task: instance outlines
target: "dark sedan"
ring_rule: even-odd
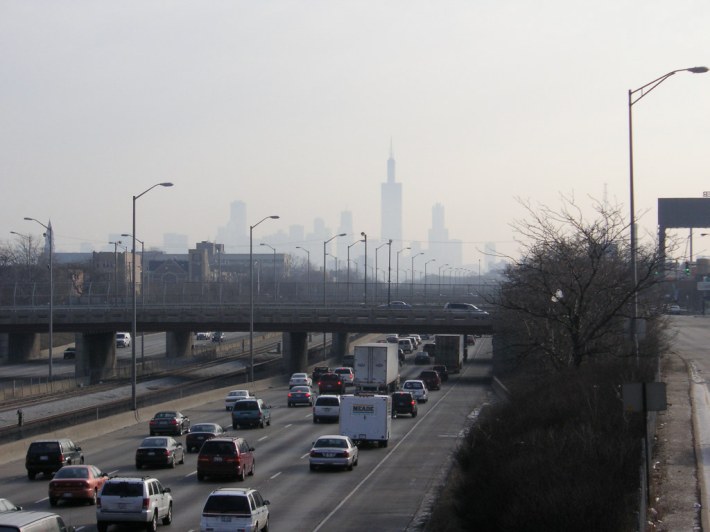
[[[189,418],[185,416],[179,411],[163,411],[156,413],[149,423],[150,433],[151,436],[159,434],[181,435],[189,431],[190,427],[190,423]]]
[[[199,423],[192,426],[186,437],[186,441],[185,445],[187,452],[198,452],[205,441],[213,438],[222,436],[225,433],[223,427],[215,423]]]
[[[300,405],[313,406],[314,399],[312,390],[310,386],[295,386],[289,390],[287,402],[288,407]]]
[[[135,463],[137,470],[145,466],[164,466],[175,467],[177,463],[184,464],[184,450],[182,444],[176,441],[173,437],[162,436],[158,437],[149,437],[144,439],[136,451],[135,458]]]

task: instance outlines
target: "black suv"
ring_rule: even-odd
[[[402,414],[409,414],[413,417],[416,417],[417,413],[417,401],[411,392],[401,391],[397,391],[392,394],[392,417]]]
[[[316,383],[319,379],[322,374],[328,373],[332,371],[330,367],[326,366],[315,366],[312,373],[312,382]]]
[[[345,383],[337,373],[326,373],[321,375],[318,384],[319,394],[335,394],[337,395],[345,393]]]
[[[84,464],[84,456],[81,448],[69,439],[63,438],[62,439],[46,440],[40,440],[32,442],[27,450],[26,459],[26,467],[28,478],[32,481],[38,473],[42,473],[46,477],[52,475],[65,465],[78,464]]]

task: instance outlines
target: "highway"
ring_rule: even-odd
[[[488,388],[476,378],[489,369],[475,360],[490,357],[490,340],[483,337],[470,350],[469,361],[460,375],[453,375],[440,391],[431,391],[429,403],[421,404],[417,418],[403,417],[393,420],[393,435],[387,448],[365,448],[361,450],[359,465],[352,472],[340,471],[309,472],[308,451],[313,440],[319,435],[338,432],[338,425],[313,424],[310,408],[286,408],[286,385],[274,386],[257,394],[273,406],[271,427],[233,431],[222,399],[185,410],[192,422],[217,422],[228,428],[229,434],[239,434],[256,448],[256,475],[247,479],[243,485],[258,488],[270,502],[271,530],[308,531],[417,530],[417,521],[425,516],[429,498],[447,473],[453,451],[461,440],[464,429],[473,419],[478,408],[489,399]],[[196,478],[196,454],[188,454],[185,464],[173,469],[143,470],[142,475],[152,474],[172,490],[175,503],[172,530],[199,530],[199,518],[202,506],[210,491],[224,485],[242,485],[223,480],[198,482]],[[142,422],[115,432],[107,432],[78,443],[83,447],[87,463],[93,463],[110,474],[135,475],[134,452],[142,438],[148,435],[147,422]],[[46,479],[28,481],[22,460],[0,465],[0,494],[29,509],[49,509]],[[63,504],[54,510],[82,531],[96,531],[94,506]],[[411,354],[401,372],[403,379],[415,377],[424,366],[413,366]]]

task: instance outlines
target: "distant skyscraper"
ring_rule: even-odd
[[[236,251],[237,246],[243,246],[248,244],[248,233],[246,205],[243,201],[235,201],[230,204],[230,218],[226,225],[218,229],[217,236],[217,242],[224,244],[228,250]]]
[[[402,243],[403,236],[402,231],[402,184],[395,182],[395,161],[393,153],[392,142],[390,145],[390,154],[387,164],[387,181],[381,185],[381,231],[380,238],[384,241],[391,239],[398,245]]]
[[[435,258],[440,265],[447,264],[455,267],[461,263],[460,240],[456,246],[449,238],[449,232],[445,225],[445,209],[442,204],[436,203],[432,208],[432,226],[428,233],[429,247],[429,252],[430,258]]]

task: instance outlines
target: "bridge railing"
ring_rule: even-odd
[[[394,300],[404,300],[411,304],[440,306],[449,301],[483,302],[484,296],[497,288],[492,284],[475,285],[466,283],[440,285],[436,284],[393,284],[389,287],[383,283],[343,282],[321,283],[279,282],[276,287],[255,285],[254,301],[258,304],[307,304],[331,306],[340,304],[374,306]],[[217,305],[249,304],[251,300],[248,283],[237,282],[154,282],[136,285],[136,305],[204,304]],[[58,306],[106,306],[127,308],[132,306],[132,283],[116,283],[109,281],[97,281],[80,284],[61,280],[54,283],[54,304]],[[0,283],[0,307],[35,307],[49,304],[49,283],[45,281]]]

